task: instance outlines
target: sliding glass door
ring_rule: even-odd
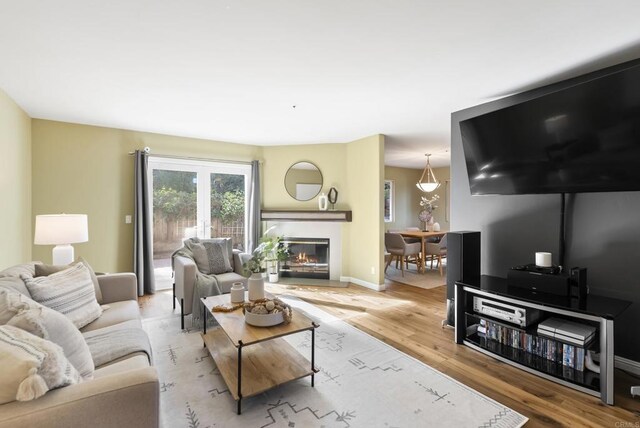
[[[248,197],[251,169],[250,165],[246,164],[202,161],[159,157],[149,157],[149,181],[151,189],[153,210],[153,225],[154,269],[156,276],[156,289],[171,288],[171,254],[181,246],[184,239],[192,237],[206,238],[217,237],[232,237],[234,248],[244,250],[247,246],[247,236],[246,232]]]

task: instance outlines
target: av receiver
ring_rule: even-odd
[[[524,328],[536,322],[540,319],[540,313],[538,310],[516,306],[504,302],[493,300],[477,296],[473,296],[473,308],[474,312],[512,323]]]

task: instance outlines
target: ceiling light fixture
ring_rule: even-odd
[[[425,154],[426,158],[426,165],[421,177],[416,184],[417,188],[424,192],[431,192],[437,189],[440,185],[436,178],[430,165],[430,158],[431,154]],[[426,182],[425,179],[425,174],[426,176]]]

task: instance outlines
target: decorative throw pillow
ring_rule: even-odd
[[[23,302],[31,300],[12,289],[0,288],[0,325],[6,325],[20,310],[31,307]]]
[[[96,299],[93,283],[89,272],[84,264],[80,263],[72,267],[45,277],[32,278],[22,277],[33,299],[38,302],[67,316],[72,322],[79,329],[101,316],[102,310]]]
[[[195,262],[199,271],[203,273],[208,274],[209,270],[208,258],[206,250],[202,244],[195,242],[191,244],[191,249],[193,256]]]
[[[89,348],[81,333],[66,316],[52,309],[46,307],[20,294],[0,289],[0,310],[5,309],[7,314],[14,315],[5,324],[22,329],[36,336],[50,341],[62,347],[64,354],[70,362],[79,372],[84,379],[92,378],[95,367]]]
[[[211,238],[207,239],[199,239],[198,241],[203,244],[205,245],[210,242],[215,242],[223,244],[227,251],[228,258],[230,261],[233,260],[233,243],[231,238]]]
[[[22,294],[30,298],[30,294],[23,281],[20,277],[2,277],[0,280],[0,289],[5,289],[17,292]],[[2,316],[0,313],[0,318]]]
[[[21,264],[10,267],[4,270],[0,271],[0,277],[20,277],[24,275],[31,277],[33,277],[35,273],[34,265],[42,263],[40,262],[31,262],[29,263]]]
[[[84,258],[80,257],[75,261],[68,265],[53,265],[39,264],[35,265],[35,274],[32,276],[37,277],[48,276],[54,273],[62,271],[77,264],[81,263],[85,265],[89,271],[94,287],[97,302],[101,304],[103,300],[101,290],[98,279],[94,271],[87,261]]]
[[[48,390],[81,382],[81,378],[78,372],[65,357],[61,347],[49,341],[40,338],[13,326],[5,325],[0,327],[0,380],[0,405],[13,401],[27,401],[35,399],[45,394]]]
[[[200,242],[193,245],[192,250],[198,269],[205,274],[219,274],[232,271],[225,244],[218,242]]]

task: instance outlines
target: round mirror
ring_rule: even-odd
[[[309,162],[297,162],[289,168],[285,176],[285,188],[290,196],[299,201],[307,201],[316,197],[319,193],[323,184],[323,178],[319,169],[313,164]]]

